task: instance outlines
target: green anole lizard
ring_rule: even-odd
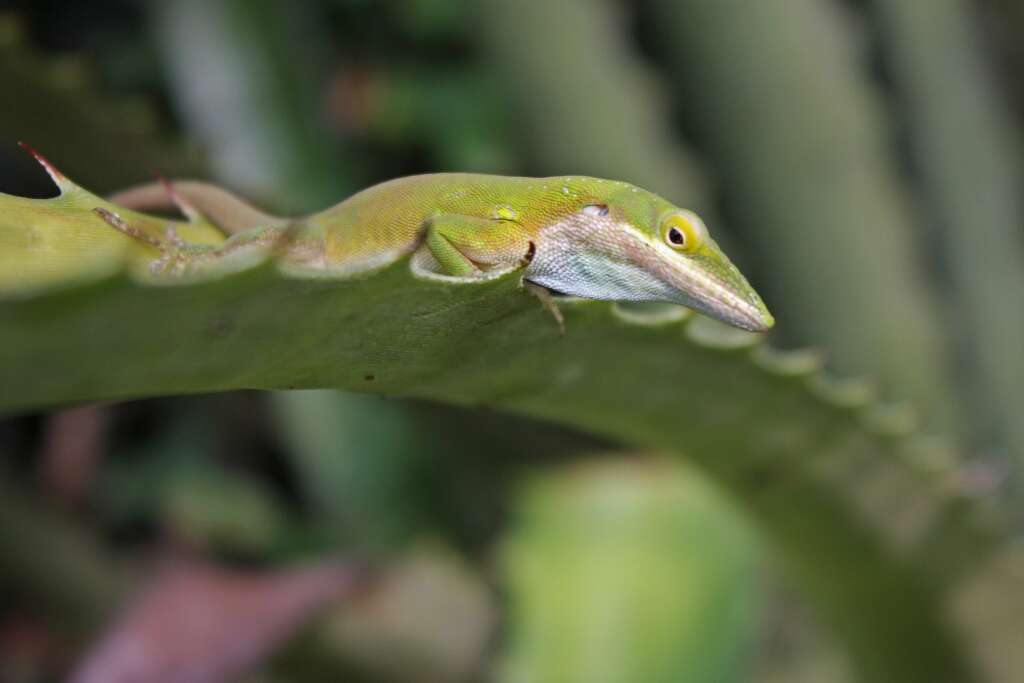
[[[109,225],[161,252],[150,268],[156,272],[180,273],[203,266],[249,246],[275,247],[285,261],[298,266],[342,272],[356,272],[381,267],[409,253],[422,269],[460,278],[485,278],[521,267],[523,280],[544,295],[549,291],[591,299],[681,304],[751,332],[768,330],[775,322],[759,296],[711,238],[702,220],[695,213],[675,206],[659,196],[626,183],[581,176],[532,178],[456,173],[440,173],[399,178],[368,188],[324,211],[294,220],[267,215],[218,187],[191,181],[145,185],[112,196],[112,202],[133,208],[177,207],[191,220],[208,220],[232,236],[219,246],[186,245],[171,231],[160,239],[130,225],[113,211],[98,207],[96,211]],[[52,165],[36,155],[58,185],[69,183]]]

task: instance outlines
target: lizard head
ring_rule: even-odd
[[[656,195],[624,183],[580,178],[573,184],[576,201],[541,230],[535,253],[524,274],[527,280],[562,293],[593,299],[677,303],[737,327],[752,331],[765,331],[775,324],[763,301],[711,237],[703,221],[694,212],[677,207]]]

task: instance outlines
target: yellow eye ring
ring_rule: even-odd
[[[664,241],[671,248],[677,251],[692,253],[698,250],[707,239],[707,229],[703,222],[697,215],[690,211],[681,209],[672,212],[662,220],[661,230]]]

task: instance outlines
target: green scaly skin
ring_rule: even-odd
[[[322,212],[292,220],[267,216],[212,186],[186,181],[162,189],[148,185],[115,196],[120,203],[144,209],[172,200],[188,215],[222,216],[227,222],[214,222],[234,236],[220,247],[191,249],[173,236],[158,240],[146,239],[107,211],[102,213],[113,226],[165,252],[156,263],[157,270],[179,271],[212,262],[244,247],[278,245],[286,262],[310,268],[347,273],[374,270],[413,252],[420,266],[446,276],[482,278],[522,266],[524,281],[558,292],[593,299],[683,304],[745,330],[764,331],[775,322],[763,302],[710,236],[698,217],[654,194],[622,182],[579,176],[532,178],[454,173],[402,177],[371,187]]]

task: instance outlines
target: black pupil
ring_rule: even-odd
[[[685,238],[682,232],[676,228],[671,228],[669,234],[669,240],[674,244],[679,245],[683,245],[685,241]]]

